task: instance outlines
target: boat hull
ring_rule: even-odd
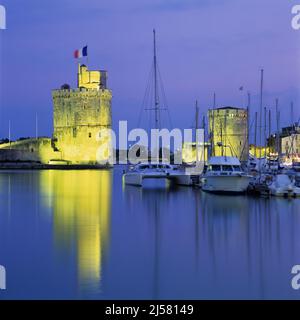
[[[270,188],[270,191],[272,196],[281,197],[285,197],[289,198],[292,197],[300,197],[300,192],[299,188],[295,188],[298,190],[293,189],[281,188]]]
[[[146,185],[144,184],[150,185],[155,183],[155,181],[158,181],[160,186],[163,185],[168,186],[168,178],[166,174],[162,173],[149,174],[131,173],[128,173],[124,174],[124,180],[125,184],[130,185],[141,186]]]
[[[172,182],[174,184],[184,186],[191,186],[197,184],[197,180],[199,180],[199,177],[186,174],[183,173],[181,174],[170,175],[169,178]],[[198,182],[199,184],[199,181]]]
[[[246,176],[207,176],[202,179],[202,190],[207,192],[220,193],[228,193],[232,194],[239,193],[245,193],[248,187],[250,181],[250,177]]]

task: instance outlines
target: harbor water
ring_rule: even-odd
[[[133,187],[122,184],[122,167],[117,166],[112,170],[87,170],[4,171],[0,172],[0,264],[6,268],[6,290],[0,290],[0,299],[234,299],[300,299],[300,292],[293,289],[291,285],[293,265],[300,264],[300,199],[263,198],[250,196],[227,196],[204,193],[199,189],[184,187],[162,189]]]

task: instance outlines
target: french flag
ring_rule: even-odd
[[[76,59],[88,56],[88,46],[86,46],[81,49],[77,50],[74,52],[74,56]]]

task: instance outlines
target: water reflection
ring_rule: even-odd
[[[51,207],[53,211],[53,230],[55,243],[55,247],[63,251],[67,254],[74,249],[72,244],[75,242],[77,253],[78,276],[80,288],[90,291],[97,292],[99,288],[101,277],[101,267],[103,258],[107,250],[108,245],[110,228],[111,194],[111,181],[112,179],[110,171],[43,171],[40,175],[42,189],[45,196],[44,200],[46,205]]]
[[[123,189],[127,212],[139,211],[140,215],[147,219],[151,225],[151,235],[147,249],[151,252],[153,265],[152,280],[153,288],[150,298],[258,298],[263,299],[276,296],[287,297],[293,296],[294,292],[290,289],[290,267],[300,260],[300,255],[296,248],[300,238],[296,232],[300,224],[300,213],[295,209],[299,207],[299,200],[253,198],[245,196],[232,197],[208,194],[196,189],[182,188],[166,191],[149,190],[127,186]]]
[[[273,298],[300,298],[299,293],[291,288],[291,266],[300,263],[300,199],[269,199],[241,196],[236,197],[207,194],[198,189],[186,188],[157,189],[122,186],[122,169],[117,167],[112,171],[68,171],[0,172],[0,261],[9,271],[10,290],[5,292],[6,298],[69,298],[130,299],[181,299],[252,298],[256,299]]]
[[[150,295],[151,299],[160,299],[160,285],[163,276],[160,272],[161,258],[162,250],[161,250],[163,239],[162,221],[165,210],[168,210],[171,199],[171,197],[179,191],[179,188],[173,187],[163,188],[161,187],[157,188],[149,184],[146,188],[138,187],[127,185],[123,185],[123,189],[127,212],[138,212],[145,215],[150,232],[149,242],[147,246],[151,254],[152,267],[150,272],[152,276],[150,280],[151,284],[150,285],[151,290]]]

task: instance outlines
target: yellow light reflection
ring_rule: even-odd
[[[62,250],[67,250],[69,254],[72,249],[72,245],[76,242],[78,272],[79,282],[84,285],[99,284],[101,277],[101,265],[103,258],[103,254],[107,249],[110,226],[111,196],[111,172],[108,170],[95,171],[91,170],[75,171],[66,171],[53,170],[41,172],[41,183],[42,189],[46,197],[45,202],[53,208],[53,222],[55,245]]]

